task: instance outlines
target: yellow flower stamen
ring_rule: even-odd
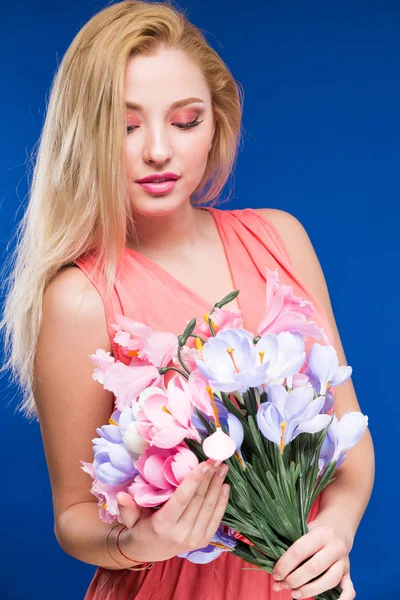
[[[200,339],[196,337],[195,344],[195,346],[197,350],[202,351],[203,347],[203,344]]]
[[[260,360],[261,364],[263,364],[263,360],[265,355],[265,351],[259,351]],[[266,385],[262,384],[262,392],[266,391],[265,390],[265,386]]]
[[[331,386],[331,382],[329,380],[326,385],[326,389],[327,391],[329,390]]]
[[[230,356],[232,360],[236,373],[239,373],[240,371],[236,364],[235,360],[233,356],[234,348],[227,348],[226,350]]]
[[[105,511],[107,509],[107,505],[108,504],[104,503],[103,502],[102,507]]]
[[[245,468],[244,465],[244,464],[237,450],[236,450],[234,455],[238,460],[243,469]]]
[[[211,401],[213,408],[215,417],[216,425],[217,427],[221,427],[218,415],[218,411],[215,403],[211,387],[210,386],[206,386],[206,389]]]
[[[286,427],[287,426],[285,421],[283,421],[280,426],[281,428],[281,439],[280,446],[281,454],[283,454],[284,448],[285,447],[284,440],[284,434]]]
[[[218,329],[217,328],[216,324],[210,318],[208,313],[205,313],[204,316],[204,318],[208,326],[209,322],[210,320],[211,322],[211,324],[214,330]]]
[[[222,549],[231,550],[229,547],[219,542],[210,542],[211,545],[213,545],[218,548]]]
[[[133,357],[137,357],[139,353],[139,350],[135,349],[137,350],[129,350],[128,352],[128,356]]]
[[[172,416],[173,416],[172,414],[166,406],[164,405],[162,408],[162,410]]]
[[[108,420],[108,424],[113,424],[111,425],[119,426],[117,422],[115,420],[110,417],[109,422]]]

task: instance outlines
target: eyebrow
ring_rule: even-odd
[[[171,104],[170,110],[177,108],[196,102],[200,102],[204,104],[205,104],[205,102],[199,98],[194,97],[190,97],[188,98],[179,100]],[[126,107],[130,109],[139,111],[143,111],[143,106],[139,104],[127,101],[126,102]]]

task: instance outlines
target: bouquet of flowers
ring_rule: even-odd
[[[348,412],[339,420],[330,412],[334,404],[332,388],[345,382],[352,374],[351,366],[339,366],[336,352],[322,328],[310,319],[314,311],[312,303],[294,295],[291,287],[279,282],[278,272],[267,269],[266,288],[267,311],[255,334],[244,329],[241,310],[225,308],[240,292],[234,291],[219,302],[199,322],[193,317],[181,335],[153,331],[149,326],[116,314],[115,339],[129,365],[115,359],[99,348],[89,359],[96,365],[92,377],[116,395],[115,409],[108,423],[97,429],[98,437],[93,440],[94,463],[80,462],[93,479],[91,491],[99,499],[100,518],[110,523],[119,516],[116,494],[127,491],[138,505],[156,509],[168,500],[182,481],[203,459],[223,460],[230,466],[225,480],[230,484],[230,496],[222,522],[208,547],[178,555],[194,562],[207,563],[227,551],[270,573],[279,559],[295,541],[308,532],[307,523],[311,508],[319,493],[332,482],[335,471],[345,459],[347,450],[357,444],[366,430],[369,418],[359,412]],[[317,596],[317,600],[336,600],[342,589],[337,587]],[[313,342],[306,357],[305,341],[309,336],[324,343]]]

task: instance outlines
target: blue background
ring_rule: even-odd
[[[353,380],[362,411],[369,415],[376,456],[376,479],[372,498],[359,528],[351,555],[351,573],[359,599],[400,598],[398,587],[398,555],[399,523],[393,472],[399,405],[397,394],[399,313],[398,309],[399,215],[400,94],[399,79],[400,35],[400,4],[396,1],[303,0],[236,2],[229,0],[187,0],[177,5],[189,9],[189,18],[206,32],[206,37],[245,88],[244,126],[245,136],[235,173],[235,191],[230,207],[275,207],[291,212],[303,223],[314,245],[325,274],[337,323],[349,364],[353,367]],[[63,55],[76,33],[93,14],[106,5],[99,1],[70,0],[67,4],[34,0],[3,4],[1,24],[2,120],[0,142],[1,255],[7,255],[7,242],[26,205],[28,156],[41,131],[50,84]],[[5,378],[1,381],[3,397],[1,409],[2,434],[1,471],[2,475],[1,564],[0,599],[7,600],[82,599],[95,569],[64,554],[54,538],[51,493],[38,424],[31,424],[15,412],[17,390]]]

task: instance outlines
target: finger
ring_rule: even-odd
[[[130,529],[132,528],[139,519],[141,515],[141,509],[132,498],[130,495],[124,492],[119,492],[116,497],[118,504],[120,518],[119,520]]]
[[[310,582],[317,577],[321,576],[333,564],[342,558],[341,547],[332,544],[325,547],[314,555],[301,566],[289,574],[285,579],[290,588],[298,588]]]
[[[287,576],[307,559],[315,554],[326,545],[326,536],[324,527],[319,527],[304,535],[294,542],[280,558],[277,562],[272,573],[274,578],[280,581],[287,578]]]
[[[303,598],[313,597],[335,587],[340,581],[343,575],[343,563],[341,560],[336,562],[320,577],[312,582],[300,587],[295,591],[301,592]]]
[[[177,524],[183,530],[187,530],[191,535],[195,539],[203,538],[205,530],[217,503],[220,491],[225,477],[228,470],[228,465],[222,464],[212,477],[206,489],[202,490],[202,494],[196,495],[179,520]]]
[[[229,484],[223,484],[222,488],[221,488],[217,504],[208,524],[205,531],[205,536],[207,540],[211,540],[214,536],[219,526],[224,515],[229,498],[230,487]]]
[[[348,570],[343,576],[341,582],[340,580],[339,585],[342,589],[342,592],[338,600],[352,600],[355,598],[356,594],[354,586],[350,576],[350,572]]]
[[[171,497],[158,511],[159,518],[168,522],[171,527],[175,526],[188,506],[192,501],[194,497],[199,497],[203,498],[208,487],[210,481],[215,471],[212,461],[205,461],[196,466],[192,473],[185,478],[176,489],[174,493]]]

